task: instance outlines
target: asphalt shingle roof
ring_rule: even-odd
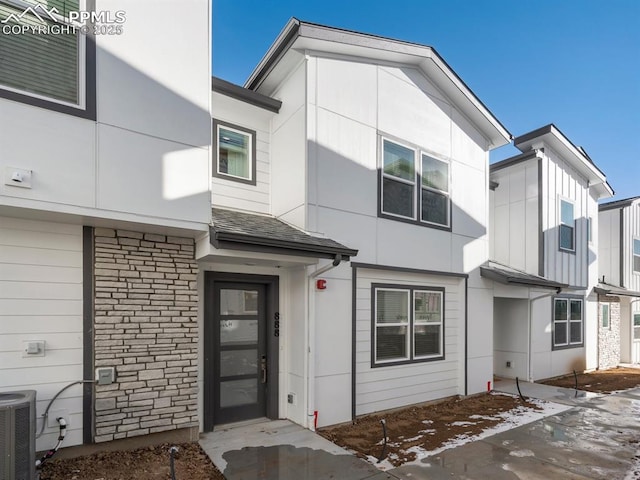
[[[357,251],[329,238],[313,236],[271,216],[241,212],[217,208],[212,209],[211,242],[216,247],[220,244],[229,242],[243,245],[246,249],[250,249],[252,245],[256,247],[266,247],[286,249],[300,252],[307,255],[316,255],[320,257],[332,257],[339,254],[345,257],[357,256]]]

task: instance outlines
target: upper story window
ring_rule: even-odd
[[[568,298],[555,298],[553,305],[553,349],[570,348],[579,347],[583,346],[583,303],[582,299]]]
[[[69,12],[76,12],[84,8],[84,2],[76,0],[0,0],[0,97],[86,118],[95,119],[95,43],[82,32],[79,27],[68,20]]]
[[[562,250],[574,252],[575,250],[575,227],[574,204],[564,199],[560,199],[560,215],[559,238],[559,248]]]
[[[247,184],[256,185],[256,132],[242,127],[224,123],[214,120],[213,124],[214,132],[214,155],[213,176]]]
[[[640,273],[640,239],[633,239],[633,271],[637,273]]]
[[[384,138],[382,142],[380,200],[380,216],[450,230],[451,223],[450,188],[450,174],[449,163],[426,153],[415,147],[400,143]]]
[[[413,287],[401,285],[374,285],[371,290],[374,298],[372,360],[373,366],[444,359],[444,289],[433,287]]]

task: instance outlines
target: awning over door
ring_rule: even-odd
[[[480,267],[480,273],[482,277],[490,279],[506,285],[512,285],[534,287],[553,289],[561,289],[568,288],[570,285],[557,282],[535,275],[520,271],[504,265],[494,262],[489,262],[488,265]]]
[[[279,219],[272,216],[241,212],[217,208],[212,208],[212,223],[210,227],[210,243],[217,249],[228,249],[314,257],[347,260],[351,257],[357,255],[358,250],[349,248],[338,242],[326,237],[315,236],[294,227]]]

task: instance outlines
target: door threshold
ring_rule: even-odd
[[[241,427],[270,422],[275,421],[265,417],[260,417],[258,418],[229,423],[216,425],[214,427],[214,431],[228,430]]]

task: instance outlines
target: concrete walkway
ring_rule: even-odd
[[[282,479],[286,480],[337,479],[343,480],[422,479],[486,479],[506,480],[597,479],[640,479],[640,388],[613,395],[598,395],[557,387],[521,382],[520,389],[523,395],[572,406],[568,411],[449,450],[414,463],[383,472],[316,434],[288,421],[267,421],[239,424],[202,435],[200,444],[228,480]],[[518,394],[514,381],[504,380],[495,383],[495,390]]]
[[[286,420],[270,421],[265,419],[257,422],[247,422],[218,428],[213,432],[201,435],[200,444],[213,462],[228,480],[256,480],[260,479],[305,480],[335,479],[344,480],[376,480],[393,479],[394,477],[380,471],[367,462],[358,458],[313,432]]]

